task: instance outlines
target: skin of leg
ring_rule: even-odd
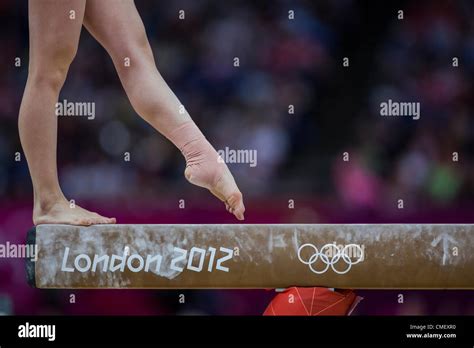
[[[113,223],[114,219],[105,218],[76,206],[73,210],[60,189],[56,164],[58,120],[55,114],[55,105],[58,101],[59,93],[65,81],[69,67],[76,54],[85,10],[86,0],[29,0],[30,53],[28,77],[19,113],[19,128],[20,138],[27,161],[32,180],[34,192],[34,202],[33,221],[35,225],[46,223],[57,223],[87,225],[97,223]]]
[[[242,196],[231,173],[225,164],[220,164],[220,174],[213,181],[212,172],[204,173],[207,168],[216,168],[217,154],[212,146],[208,143],[178,99],[158,72],[150,45],[140,16],[132,0],[87,0],[84,24],[87,29],[107,51],[111,57],[129,99],[136,112],[162,134],[174,143],[183,153],[188,161],[189,157],[187,153],[198,153],[199,158],[205,165],[191,167],[188,162],[185,175],[190,182],[199,186],[207,188],[216,196],[226,204],[227,210],[234,214],[238,219],[243,220],[245,208],[243,204]]]

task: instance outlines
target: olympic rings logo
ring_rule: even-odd
[[[345,246],[339,246],[335,244],[325,244],[320,250],[312,244],[307,243],[300,246],[298,250],[298,259],[304,264],[308,265],[311,271],[316,274],[322,274],[328,271],[330,267],[336,274],[345,274],[349,272],[353,265],[360,263],[364,258],[364,250],[360,245],[354,244],[349,244]],[[309,258],[308,260],[303,260],[301,253],[304,248],[310,247],[314,252]],[[338,270],[335,266],[342,258],[346,265],[344,270]],[[325,265],[323,269],[319,270],[315,269],[314,266],[319,259]],[[351,250],[357,250],[358,257],[354,262],[349,252]]]

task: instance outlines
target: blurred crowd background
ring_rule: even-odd
[[[471,0],[443,1],[399,1],[375,2],[348,0],[321,1],[289,0],[261,1],[239,0],[192,0],[156,1],[136,0],[137,7],[143,18],[159,70],[216,149],[256,149],[258,165],[238,164],[229,165],[246,199],[247,222],[289,223],[474,222],[474,4]],[[179,151],[136,115],[128,101],[109,57],[84,28],[78,52],[59,100],[96,103],[96,118],[59,117],[58,156],[61,183],[66,195],[84,207],[117,217],[120,223],[217,223],[234,221],[210,194],[188,184],[183,177],[184,163]],[[100,291],[77,291],[77,304],[68,304],[69,292],[40,291],[27,288],[22,261],[1,259],[0,264],[0,312],[20,314],[261,314],[273,293],[264,291],[187,291],[187,304],[178,304],[178,292]],[[27,229],[31,226],[32,190],[26,160],[15,161],[17,152],[22,154],[17,128],[18,112],[28,72],[27,1],[1,0],[0,13],[0,242],[22,243]],[[356,314],[474,314],[474,300],[469,292],[407,292],[407,304],[397,305],[397,291],[366,291]],[[380,103],[389,100],[421,103],[421,119],[380,117]],[[15,57],[21,58],[21,67],[15,67]],[[184,209],[178,208],[181,198],[187,203]],[[398,209],[398,199],[404,200],[404,209]],[[185,19],[179,19],[179,10],[184,10]],[[124,161],[124,153],[130,153],[130,161]],[[234,57],[239,57],[239,67],[234,66]],[[344,57],[349,58],[349,66],[343,66]],[[349,161],[342,160],[345,152],[349,153]],[[294,19],[289,19],[289,11],[294,11]]]

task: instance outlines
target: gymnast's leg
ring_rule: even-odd
[[[76,53],[85,9],[86,0],[29,0],[29,9],[30,55],[28,78],[19,113],[19,132],[22,145],[28,164],[32,180],[34,192],[34,202],[33,221],[35,225],[50,223],[84,225],[100,223],[114,223],[116,219],[109,219],[79,207],[71,208],[60,187],[58,179],[56,160],[58,122],[55,113],[55,105],[58,99],[60,90],[64,83],[70,65]],[[74,11],[75,18],[71,19],[71,11]]]
[[[87,0],[84,24],[91,34],[101,43],[111,56],[125,90],[136,112],[180,149],[186,160],[185,176],[191,183],[208,189],[216,196],[226,204],[228,210],[235,215],[238,219],[243,220],[245,210],[241,193],[238,188],[231,173],[225,164],[219,160],[218,154],[204,136],[186,111],[181,107],[181,103],[165,82],[156,67],[152,51],[147,38],[144,26],[134,4],[133,0]]]

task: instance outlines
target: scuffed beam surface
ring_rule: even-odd
[[[41,225],[31,231],[28,240],[37,244],[39,250],[38,261],[30,263],[29,280],[35,286],[41,288],[283,288],[291,286],[319,286],[339,288],[456,289],[474,289],[474,225],[411,225],[407,224],[363,225],[237,225],[97,225],[89,227],[58,225]]]

